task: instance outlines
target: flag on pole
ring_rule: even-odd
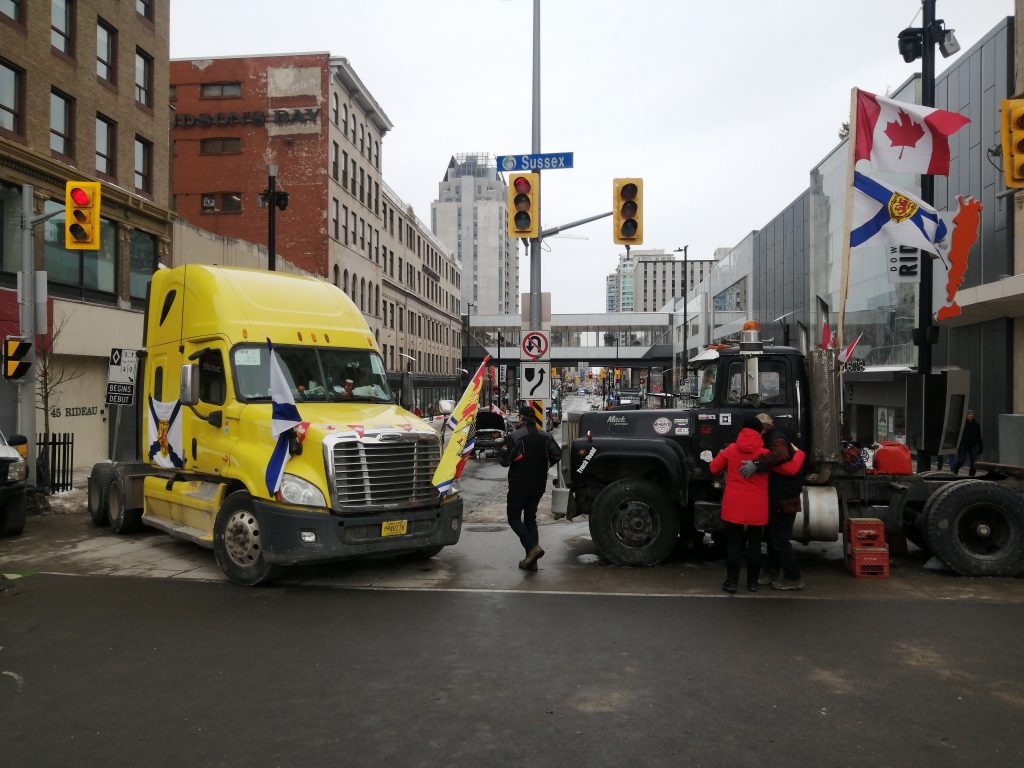
[[[472,378],[450,417],[448,423],[452,425],[452,434],[449,442],[442,454],[436,470],[432,479],[432,483],[442,495],[451,491],[454,480],[460,477],[468,457],[473,452],[475,445],[474,437],[476,416],[487,363],[490,358],[486,355],[480,366]]]
[[[863,335],[862,333],[842,351],[838,354],[837,358],[839,363],[844,364],[848,363],[852,358],[855,349]]]
[[[879,245],[910,246],[928,252],[935,252],[935,244],[945,239],[947,231],[936,210],[909,193],[895,188],[891,188],[861,173],[855,172],[853,186],[853,218],[850,236],[850,247],[856,247],[869,242]]]
[[[292,392],[275,353],[271,341],[267,339],[269,358],[270,386],[272,400],[271,433],[277,441],[267,466],[265,477],[268,492],[272,497],[279,490],[285,467],[290,457],[289,448],[289,431],[302,423]]]
[[[819,296],[817,299],[819,311],[821,318],[822,326],[820,346],[821,349],[828,349],[833,343],[833,338],[829,322],[829,308],[827,303]]]
[[[950,162],[949,137],[971,121],[962,114],[889,99],[858,90],[856,119],[857,123],[855,160],[869,159],[871,166],[879,170],[920,174],[948,175]]]

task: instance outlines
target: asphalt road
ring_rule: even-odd
[[[0,729],[4,766],[731,766],[1020,766],[1024,760],[1020,723],[1024,712],[1024,612],[1019,605],[943,601],[781,600],[307,588],[288,585],[251,590],[224,583],[134,578],[35,576],[12,581],[0,595]]]

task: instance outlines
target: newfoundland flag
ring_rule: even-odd
[[[271,434],[277,440],[266,470],[266,481],[268,492],[273,497],[279,490],[285,467],[289,458],[290,431],[302,423],[292,392],[275,353],[271,341],[267,339],[269,358],[270,386],[272,401]]]
[[[950,163],[949,137],[971,121],[962,114],[884,98],[857,89],[855,160],[869,160],[873,168],[885,171],[940,175],[948,175]]]

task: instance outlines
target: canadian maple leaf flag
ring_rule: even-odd
[[[877,170],[923,174],[948,175],[950,160],[948,137],[970,122],[968,118],[959,113],[896,101],[858,90],[857,99],[855,160],[868,160]]]

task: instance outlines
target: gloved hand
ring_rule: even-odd
[[[740,467],[740,474],[744,479],[748,479],[757,472],[757,466],[753,460],[745,460]]]
[[[703,461],[707,463],[711,462],[713,457],[710,450],[704,450],[699,454],[699,458]]]

